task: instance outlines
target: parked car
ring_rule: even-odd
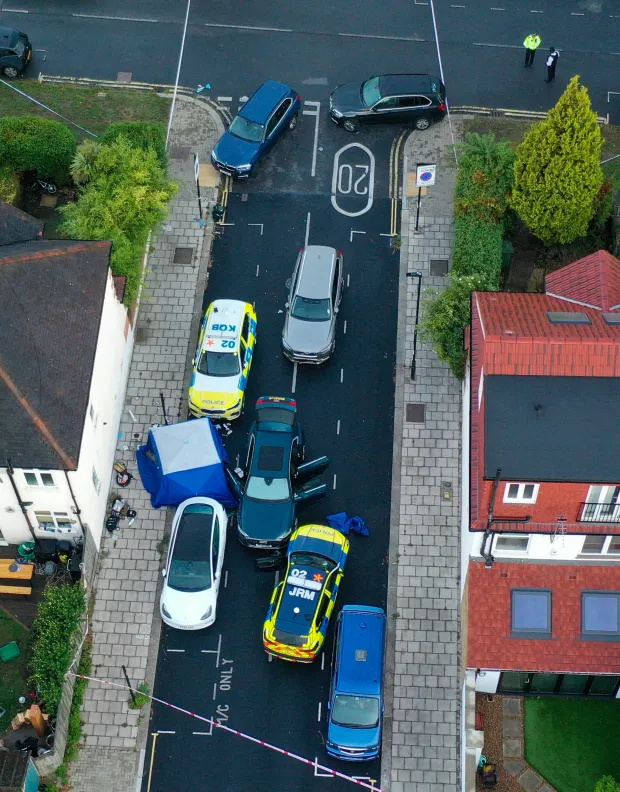
[[[248,547],[262,549],[277,549],[285,546],[297,523],[296,512],[299,505],[312,503],[326,496],[327,485],[311,482],[328,467],[329,459],[324,456],[304,464],[305,450],[303,431],[297,419],[297,406],[295,400],[281,397],[260,397],[256,404],[256,418],[250,430],[243,479],[238,478],[228,467],[227,472],[231,487],[239,499],[237,515],[237,535],[240,542]]]
[[[31,57],[32,53],[32,48],[29,39],[25,33],[10,28],[0,27],[0,70],[7,78],[15,78],[25,68]]]
[[[206,417],[223,420],[232,420],[240,416],[243,407],[248,378],[256,342],[257,316],[252,304],[236,300],[223,299],[212,302],[207,309],[203,320],[193,364],[193,371],[190,383],[188,404],[190,413],[196,417]]]
[[[307,663],[312,662],[322,649],[344,570],[349,549],[349,541],[342,533],[330,527],[321,525],[306,525],[300,527],[292,536],[288,549],[286,562],[282,559],[281,566],[286,568],[282,581],[277,584],[272,595],[263,630],[263,643],[268,654],[289,661]],[[266,558],[259,566],[265,570],[278,565],[278,559]]]
[[[198,630],[212,625],[216,619],[218,594],[221,577],[226,542],[227,516],[223,507],[213,499],[204,497],[194,497],[185,501],[178,507],[173,520],[166,563],[162,572],[164,580],[160,601],[160,609],[163,622],[174,628],[184,630]]]
[[[338,86],[330,95],[330,116],[334,122],[350,132],[356,132],[361,124],[373,124],[393,123],[412,124],[417,130],[425,130],[434,122],[443,119],[446,113],[445,87],[439,78],[428,74],[390,74],[392,75],[375,76],[363,82],[352,82]]]
[[[363,761],[376,758],[380,753],[383,706],[383,678],[386,626],[385,612],[380,608],[357,605],[345,605],[339,615],[336,626],[332,667],[332,676],[328,706],[328,722],[326,748],[328,754],[342,760]]]
[[[248,99],[222,136],[211,153],[212,165],[222,172],[237,178],[249,178],[256,164],[267,152],[286,129],[293,130],[297,124],[301,98],[291,87],[279,82],[268,80]]]
[[[288,300],[286,304],[286,314],[282,339],[283,352],[292,361],[317,364],[325,362],[333,353],[335,346],[336,321],[344,288],[343,263],[343,254],[331,247],[312,245],[302,249],[299,254],[293,275]]]

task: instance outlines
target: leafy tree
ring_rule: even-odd
[[[102,146],[89,165],[89,179],[77,202],[60,208],[64,217],[61,229],[64,236],[81,239],[113,240],[111,263],[113,274],[127,277],[125,299],[129,304],[136,298],[140,282],[142,259],[149,231],[165,219],[167,203],[176,192],[177,185],[169,180],[153,149],[145,150],[133,147],[122,136],[110,144]]]
[[[604,776],[597,782],[593,792],[620,792],[620,785],[615,781],[613,777],[609,776]]]
[[[88,140],[79,146],[73,158],[71,165],[71,175],[74,182],[77,186],[85,186],[91,178],[95,162],[101,150],[101,142],[93,140]]]
[[[587,89],[579,84],[579,79],[576,75],[546,119],[532,126],[517,149],[515,168],[515,183],[511,202],[513,207],[532,232],[544,242],[566,244],[586,234],[595,212],[597,198],[603,182],[603,174],[599,163],[603,141],[601,131],[591,105]]]
[[[115,122],[108,125],[100,139],[104,143],[110,143],[122,136],[131,146],[146,149],[153,149],[156,153],[162,167],[167,169],[167,162],[165,128],[163,124],[126,121],[122,122]]]
[[[68,127],[58,121],[34,117],[9,117],[0,118],[0,162],[17,172],[36,170],[39,176],[45,178],[51,177],[61,184],[68,183],[70,164],[76,148],[75,137]]]
[[[461,157],[455,192],[455,216],[470,216],[481,221],[500,222],[508,206],[508,198],[513,186],[515,154],[506,141],[497,141],[493,134],[467,133],[464,144],[460,146]]]

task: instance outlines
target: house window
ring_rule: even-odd
[[[583,554],[620,554],[620,536],[611,536],[598,535],[594,536],[587,536],[584,540],[581,552]]]
[[[35,487],[37,486],[54,487],[55,485],[54,479],[52,474],[47,472],[41,472],[37,470],[30,470],[28,471],[24,471],[25,480],[27,485]]]
[[[530,534],[503,534],[496,537],[494,548],[494,551],[505,553],[513,552],[526,553],[528,549],[530,538]]]
[[[525,638],[551,638],[551,591],[544,589],[513,589],[511,593],[512,605],[512,637]]]
[[[582,506],[580,521],[591,522],[602,522],[609,523],[620,522],[620,486],[604,486],[594,485],[589,488],[587,500]]]
[[[518,483],[507,483],[504,493],[504,503],[532,504],[536,503],[539,488],[540,484]]]
[[[69,517],[68,513],[61,512],[39,511],[35,511],[35,517],[40,528],[53,533],[57,531],[64,532],[71,530],[71,526],[73,522]]]
[[[93,484],[98,495],[100,493],[101,483],[96,471],[94,467],[93,466],[92,474],[92,478]]]
[[[620,592],[593,591],[591,592],[582,592],[582,637],[585,639],[603,641],[620,641]]]

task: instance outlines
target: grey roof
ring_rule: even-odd
[[[330,276],[336,254],[335,249],[327,246],[311,245],[306,248],[302,267],[302,271],[297,291],[302,296],[311,299],[324,299],[330,297],[331,285]]]
[[[620,445],[620,378],[588,377],[508,376],[491,375],[484,378],[485,418],[485,478],[495,478],[497,468],[502,468],[501,479],[507,481],[620,483],[620,465],[617,458]]]
[[[0,246],[8,245],[20,242],[24,242],[33,240],[41,236],[44,227],[44,223],[19,209],[7,203],[0,201]]]
[[[59,240],[38,240],[0,247],[0,465],[10,458],[14,467],[29,467],[45,469],[74,469],[77,465],[87,407],[106,285],[111,242],[79,242]]]

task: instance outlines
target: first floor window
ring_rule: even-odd
[[[43,486],[50,487],[54,487],[55,485],[54,479],[52,474],[47,472],[43,472],[36,470],[24,470],[24,476],[27,486],[38,487]]]
[[[35,511],[35,517],[40,528],[52,532],[58,531],[63,532],[69,531],[73,522],[68,513],[61,512],[41,511]]]
[[[523,553],[527,552],[530,539],[530,534],[504,534],[496,536],[494,550],[496,551],[509,553],[510,552],[519,552]]]
[[[504,492],[504,503],[529,504],[535,504],[537,497],[540,484],[522,483],[507,483]]]

